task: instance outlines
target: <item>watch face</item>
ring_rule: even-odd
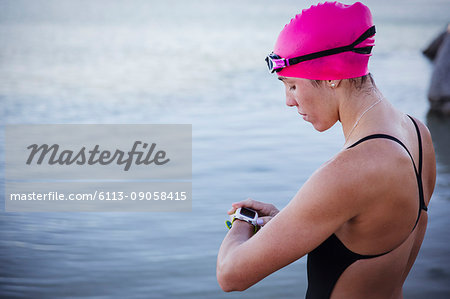
[[[253,211],[249,209],[245,208],[241,208],[240,213],[240,214],[252,219],[254,219],[256,215],[257,214]]]

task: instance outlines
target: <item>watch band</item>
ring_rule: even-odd
[[[245,220],[240,219],[237,217],[235,217],[231,220],[233,221],[227,220],[225,221],[226,225],[229,230],[231,229],[233,224],[236,219],[238,219],[246,222],[253,225],[254,228],[254,233],[256,233],[257,232],[259,227],[257,226],[259,225],[254,225],[252,223]]]

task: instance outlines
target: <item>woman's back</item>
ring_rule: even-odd
[[[366,206],[366,210],[346,223],[308,256],[308,274],[310,286],[308,290],[308,298],[323,298],[319,294],[331,294],[331,298],[401,298],[401,288],[416,257],[424,236],[427,222],[426,209],[434,187],[435,169],[434,153],[429,132],[424,125],[414,119],[420,134],[420,144],[417,130],[411,119],[396,111],[389,105],[385,103],[372,114],[372,119],[368,118],[360,132],[369,136],[376,133],[385,133],[381,135],[373,135],[368,139],[356,144],[342,153],[362,168],[375,174],[365,185],[357,186],[362,191],[361,198],[366,195],[365,190],[370,190],[371,186],[376,186],[376,193],[367,192],[367,199],[359,199]],[[421,179],[417,179],[415,169],[422,172]],[[421,198],[421,183],[423,187],[423,197],[424,203],[420,204]],[[370,132],[371,123],[376,124],[374,131]],[[406,149],[398,141],[404,144],[411,154],[412,160]],[[378,124],[381,123],[389,124],[384,128]],[[395,138],[388,139],[390,135]],[[389,121],[382,119],[386,117]]]

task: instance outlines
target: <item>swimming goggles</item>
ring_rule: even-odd
[[[373,46],[362,47],[360,48],[354,48],[359,44],[376,33],[375,26],[372,26],[367,30],[354,42],[349,45],[326,50],[321,51],[296,57],[287,59],[288,58],[283,58],[273,52],[268,55],[265,60],[271,73],[281,71],[283,68],[300,63],[301,62],[310,60],[322,57],[350,51],[361,54],[370,54]]]

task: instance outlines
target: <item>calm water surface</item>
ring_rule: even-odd
[[[0,296],[11,298],[242,298],[302,298],[306,290],[305,257],[270,276],[243,293],[223,294],[216,281],[215,265],[218,248],[227,231],[224,222],[230,203],[250,196],[283,208],[315,169],[341,149],[343,141],[340,125],[319,134],[294,111],[285,106],[283,86],[265,70],[264,57],[272,48],[278,33],[294,14],[313,3],[309,1],[95,1],[0,1],[0,112],[2,132],[5,124],[72,123],[193,123],[193,213],[0,213]],[[432,133],[437,153],[438,173],[436,189],[430,206],[428,231],[416,263],[405,285],[405,298],[450,298],[450,217],[450,162],[449,119],[427,116],[428,106],[426,96],[432,65],[419,53],[444,27],[449,18],[450,1],[364,1],[371,7],[378,33],[370,68],[380,89],[397,108],[426,122]],[[1,134],[1,172],[0,204],[4,204],[4,134]]]

